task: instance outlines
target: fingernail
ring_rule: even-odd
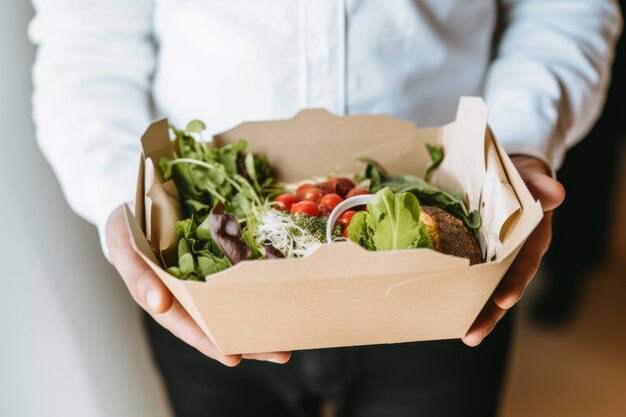
[[[504,309],[509,309],[513,307],[516,304],[520,297],[514,295],[508,297],[501,303],[500,307]]]
[[[230,367],[234,367],[240,364],[241,362],[241,358],[235,362],[231,362],[227,360],[223,359],[220,360],[221,363],[226,366]]]
[[[474,347],[478,345],[483,340],[477,335],[470,335],[463,338],[463,342],[467,345],[471,347]]]
[[[158,291],[154,288],[150,288],[148,291],[147,296],[147,303],[150,308],[153,312],[157,312],[158,309],[160,304],[160,295]]]
[[[283,364],[286,362],[277,359],[275,358],[270,358],[272,359],[267,359],[267,361],[278,364]]]

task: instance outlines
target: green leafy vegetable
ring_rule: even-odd
[[[242,231],[242,239],[251,250],[250,259],[260,259],[264,257],[264,244],[257,242],[256,237],[257,231],[264,213],[269,210],[271,206],[268,203],[263,206],[259,207],[253,207],[248,213],[245,223],[245,227]]]
[[[379,164],[369,158],[359,158],[358,160],[366,164],[363,178],[370,181],[370,192],[375,193],[384,187],[389,187],[393,193],[404,193],[408,192],[414,194],[423,205],[428,205],[440,208],[460,219],[465,225],[475,233],[481,224],[480,214],[476,210],[469,212],[460,193],[451,194],[431,184],[427,180],[411,175],[389,176]],[[430,145],[426,145],[432,160],[426,169],[426,175],[430,176],[443,159],[443,149]]]
[[[357,213],[353,218],[348,228],[348,235],[350,239],[370,250],[394,250],[422,247],[433,248],[432,243],[426,232],[425,225],[419,220],[421,208],[417,198],[412,193],[403,193],[395,194],[387,187],[386,187],[376,193],[374,197],[367,203],[368,211]]]
[[[273,178],[266,157],[252,154],[246,141],[242,139],[231,144],[217,147],[203,140],[201,134],[207,127],[201,120],[192,120],[186,126],[184,131],[170,125],[175,138],[175,153],[172,159],[164,158],[159,162],[164,178],[173,180],[181,197],[187,218],[177,223],[176,230],[179,241],[178,264],[167,268],[170,273],[182,279],[203,280],[205,276],[228,268],[232,262],[250,258],[255,259],[263,257],[265,252],[255,243],[247,229],[247,222],[259,222],[251,215],[253,208],[264,206],[268,200],[285,191]],[[227,231],[233,229],[234,224],[241,233],[235,245]],[[212,235],[211,222],[217,218],[221,219],[219,233]],[[209,212],[218,205],[222,205],[224,213],[211,217]],[[219,241],[230,257],[225,256],[215,239]]]
[[[377,250],[373,240],[374,230],[373,222],[368,212],[362,211],[356,213],[349,224],[348,231],[348,238],[354,242],[367,249],[372,251]]]
[[[231,264],[223,254],[212,239],[206,227],[208,227],[207,217],[204,221],[200,222],[196,219],[190,218],[177,222],[176,227],[176,234],[179,239],[178,248],[178,264],[167,269],[169,273],[181,279],[195,280],[199,281],[204,279],[205,276],[228,268]],[[201,227],[195,224],[200,223]]]
[[[192,134],[202,132],[206,127],[202,121],[194,120],[189,123],[184,132],[171,125],[172,131],[176,137],[175,141],[177,150],[173,159],[163,158],[159,163],[165,179],[173,179],[184,203],[185,209],[189,215],[201,208],[212,208],[219,202],[224,203],[226,212],[235,214],[238,219],[245,218],[251,207],[262,204],[264,200],[279,194],[283,191],[272,177],[266,158],[252,154],[246,141],[242,139],[234,143],[219,147],[215,147],[204,141],[197,141]]]
[[[210,236],[220,249],[222,253],[226,255],[233,265],[243,261],[249,259],[251,254],[251,250],[241,238],[241,230],[236,218],[231,214],[224,213],[224,204],[218,203],[212,210],[208,218],[210,232]]]
[[[356,159],[365,164],[365,172],[363,178],[370,181],[369,191],[372,193],[376,193],[382,189],[383,187],[382,183],[388,178],[388,175],[384,168],[375,161],[369,158],[364,157],[360,157]]]
[[[429,182],[433,172],[441,163],[443,161],[444,155],[443,147],[429,144],[426,144],[426,147],[431,159],[430,163],[426,167],[424,173],[424,177],[425,181]]]
[[[479,214],[476,210],[469,212],[459,194],[453,195],[430,184],[418,177],[407,175],[394,177],[382,183],[396,193],[410,192],[416,196],[422,204],[440,208],[448,212],[463,221],[466,227],[475,230],[479,228],[481,224],[481,219]]]
[[[203,131],[206,129],[206,125],[200,120],[195,119],[197,120],[193,120],[188,123],[185,130],[188,132],[196,132],[198,133]]]

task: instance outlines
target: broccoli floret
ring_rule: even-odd
[[[328,217],[324,216],[316,217],[310,216],[306,214],[301,213],[292,215],[295,224],[310,233],[310,234],[321,242],[326,242],[326,230]],[[332,235],[333,239],[338,238],[342,236],[342,230],[339,224],[334,225]]]

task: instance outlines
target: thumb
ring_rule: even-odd
[[[173,298],[172,294],[168,291],[160,291],[160,288],[152,287],[148,289],[146,296],[146,303],[149,307],[151,311],[157,314],[163,313],[169,310],[173,303]]]
[[[544,212],[554,210],[563,203],[565,196],[565,190],[562,184],[549,176],[542,173],[530,174],[525,179],[526,185],[533,196],[541,202]]]

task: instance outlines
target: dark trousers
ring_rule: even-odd
[[[321,401],[334,401],[337,417],[472,416],[485,417],[496,416],[512,329],[512,321],[510,312],[478,348],[470,348],[457,340],[327,349],[295,352],[287,365],[245,360],[235,368],[228,368],[204,356],[182,342],[158,325],[147,315],[145,321],[155,360],[165,381],[171,403],[177,417],[240,417],[245,416],[264,417],[319,417]]]

